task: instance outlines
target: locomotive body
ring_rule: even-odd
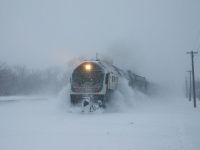
[[[89,106],[91,112],[91,108],[94,109],[102,107],[105,108],[106,104],[111,98],[112,94],[117,87],[120,78],[123,77],[127,79],[129,83],[129,87],[130,86],[134,89],[141,90],[139,91],[145,92],[147,87],[147,83],[145,78],[137,75],[133,73],[130,71],[124,71],[109,63],[103,61],[97,60],[93,61],[85,61],[79,65],[74,70],[70,79],[71,86],[70,95],[71,104],[76,105],[82,105],[82,107]]]

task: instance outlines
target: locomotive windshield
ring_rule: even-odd
[[[99,92],[101,90],[103,86],[104,74],[103,70],[97,64],[93,63],[83,63],[83,64],[79,66],[79,67],[75,69],[72,75],[72,90],[75,92]]]

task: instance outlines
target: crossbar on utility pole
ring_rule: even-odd
[[[191,101],[191,97],[192,89],[192,71],[190,70],[186,72],[189,72],[189,101]]]
[[[196,108],[196,94],[195,85],[195,81],[194,68],[194,54],[197,54],[199,52],[195,51],[191,51],[186,53],[191,55],[192,69],[192,74],[193,88],[193,96],[194,104],[194,108]]]

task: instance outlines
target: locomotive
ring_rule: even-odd
[[[113,93],[117,88],[118,87],[119,79],[122,77],[126,78],[129,82],[129,85],[134,89],[138,89],[144,92],[146,91],[147,85],[146,79],[133,73],[132,71],[124,71],[118,68],[112,64],[105,61],[102,61],[98,59],[94,60],[84,61],[74,69],[70,79],[71,86],[70,95],[70,100],[72,105],[79,105],[83,107],[89,107],[89,111],[93,111],[99,108],[105,108],[107,103],[109,102]]]

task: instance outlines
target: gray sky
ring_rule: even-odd
[[[186,54],[187,50],[197,49],[200,45],[200,0],[54,0],[0,0],[0,60],[12,64],[24,64],[30,67],[37,68],[42,68],[57,65],[63,65],[69,60],[79,56],[84,56],[90,58],[95,56],[96,51],[103,55],[110,55],[116,64],[123,68],[130,68],[154,81],[161,83],[167,83],[173,86],[183,84],[186,73],[185,72],[189,67],[190,63],[189,58]],[[197,67],[200,67],[200,57],[196,57]]]

